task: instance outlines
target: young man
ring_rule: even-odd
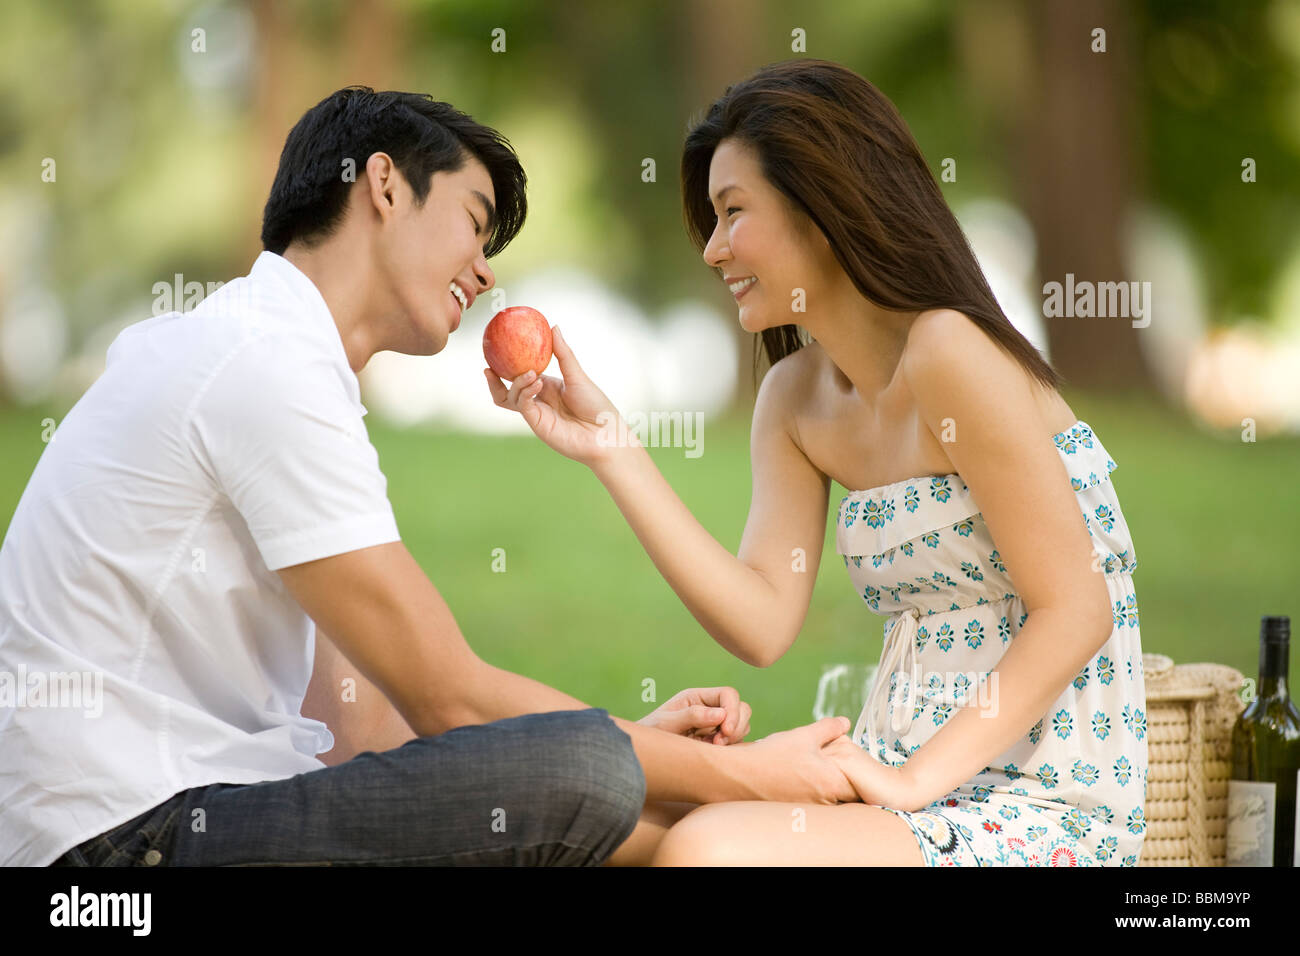
[[[525,217],[524,173],[505,139],[445,104],[414,94],[351,88],[334,93],[305,114],[288,136],[263,218],[263,251],[248,275],[225,284],[189,314],[169,313],[126,328],[108,349],[106,370],[57,427],[24,492],[0,551],[0,675],[23,687],[0,711],[0,865],[438,864],[589,864],[645,862],[667,827],[693,804],[739,798],[847,802],[857,795],[822,746],[848,729],[832,718],[742,746],[712,746],[683,734],[720,725],[718,743],[734,743],[748,730],[748,709],[728,687],[683,692],[637,725],[477,658],[444,602],[401,542],[376,452],[367,436],[356,374],[381,349],[424,355],[440,352],[470,302],[495,283],[487,261],[516,235]],[[360,704],[340,702],[340,675],[356,677]]]

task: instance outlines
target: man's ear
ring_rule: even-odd
[[[388,154],[383,152],[375,152],[368,157],[365,168],[367,189],[370,202],[381,219],[387,218],[397,206],[400,190],[406,187],[399,171]]]

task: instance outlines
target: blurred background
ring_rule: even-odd
[[[503,0],[119,0],[95,3],[8,0],[0,45],[0,531],[6,529],[49,432],[101,372],[108,343],[128,324],[198,304],[210,285],[246,274],[259,251],[260,216],[286,134],[303,112],[335,89],[354,84],[428,92],[498,129],[512,142],[529,175],[529,216],[521,236],[491,263],[508,304],[532,304],[562,327],[587,371],[621,408],[700,412],[703,454],[662,447],[650,452],[697,519],[734,554],[750,505],[749,426],[755,392],[754,339],[738,327],[734,301],[689,245],[682,225],[678,165],[686,127],[727,86],[767,63],[802,56],[835,60],[861,73],[895,102],[912,130],[1009,317],[1067,379],[1064,398],[1097,432],[1119,467],[1113,476],[1136,545],[1143,648],[1183,661],[1218,660],[1256,676],[1259,617],[1300,611],[1300,0],[810,0],[796,5],[759,0],[577,0],[542,4]],[[810,721],[819,674],[829,662],[876,662],[883,624],[852,590],[829,535],[812,606],[800,641],[773,667],[754,670],[723,651],[683,608],[591,473],[540,444],[517,416],[493,406],[482,377],[481,333],[496,304],[485,295],[437,357],[378,354],[360,375],[371,431],[404,540],[442,593],[478,655],[626,717],[640,716],[680,688],[733,684],[754,707],[753,737]],[[1150,282],[1149,323],[1045,315],[1043,285],[1075,279]],[[506,554],[506,572],[492,571],[496,548]]]

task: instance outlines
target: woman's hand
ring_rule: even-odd
[[[730,687],[692,688],[681,691],[636,723],[720,745],[733,744],[741,740],[750,731],[749,720],[752,712],[750,706],[740,700],[737,690]]]
[[[741,774],[753,799],[787,802],[813,802],[826,805],[859,801],[859,797],[837,760],[828,752],[827,745],[848,730],[848,720],[842,717],[827,717],[811,724],[772,734],[748,745],[740,744],[724,753],[735,751],[735,759],[744,762]]]
[[[846,735],[842,735],[826,744],[822,752],[837,764],[864,803],[910,811],[920,808],[913,805],[914,799],[909,780],[902,767],[892,767],[881,763]]]
[[[587,377],[557,327],[553,331],[553,351],[559,362],[562,379],[544,375],[539,378],[531,371],[513,381],[508,390],[500,378],[489,367],[484,371],[495,405],[520,413],[537,436],[554,450],[575,461],[590,466],[603,459],[627,431],[616,408],[598,387]]]

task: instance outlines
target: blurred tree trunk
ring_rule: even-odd
[[[351,85],[366,85],[378,90],[389,89],[400,74],[406,51],[401,39],[409,31],[392,0],[358,0],[345,6],[338,29],[332,32],[336,46],[325,50],[307,50],[298,39],[293,22],[305,5],[277,0],[252,0],[257,42],[254,89],[257,156],[254,208],[261,209],[273,184],[283,146],[290,130],[305,111],[336,90]],[[257,229],[249,236],[249,260],[261,253],[259,213]],[[358,173],[365,158],[357,158]]]
[[[392,0],[358,0],[347,5],[343,28],[339,38],[342,49],[334,62],[339,65],[331,90],[350,85],[365,85],[377,90],[392,89],[394,83],[402,73],[401,66],[406,57],[402,41],[410,31]]]
[[[260,210],[247,238],[246,259],[251,263],[263,249],[260,239],[261,214],[277,171],[279,157],[290,128],[286,123],[292,111],[294,79],[301,75],[301,64],[297,59],[289,15],[278,0],[253,0],[251,7],[254,20],[256,39],[253,118],[256,141],[256,172],[252,179],[251,207]]]
[[[1068,272],[1076,282],[1121,282],[1142,278],[1128,274],[1122,247],[1123,230],[1135,196],[1141,146],[1131,109],[1136,99],[1133,31],[1124,4],[1113,0],[994,0],[986,5],[960,5],[956,27],[966,71],[995,141],[1006,145],[1005,163],[1012,171],[1037,239],[1039,285],[1035,299],[1043,303],[1042,284],[1054,281],[1065,285]],[[1045,317],[1052,363],[1073,386],[1150,389],[1150,380],[1130,317]],[[1105,52],[1093,52],[1095,28],[1105,29]]]
[[[695,121],[731,85],[747,77],[756,69],[755,58],[770,32],[766,8],[749,0],[701,0],[679,6],[680,32],[688,49],[681,67],[685,77],[676,87],[686,99],[681,115]],[[733,301],[730,317],[738,352],[737,384],[732,406],[742,410],[752,410],[756,394],[754,371],[755,334],[745,331],[738,323],[738,309]],[[760,356],[759,371],[766,368],[766,356]],[[678,166],[674,165],[671,175],[678,178]],[[675,160],[680,163],[680,142]]]

